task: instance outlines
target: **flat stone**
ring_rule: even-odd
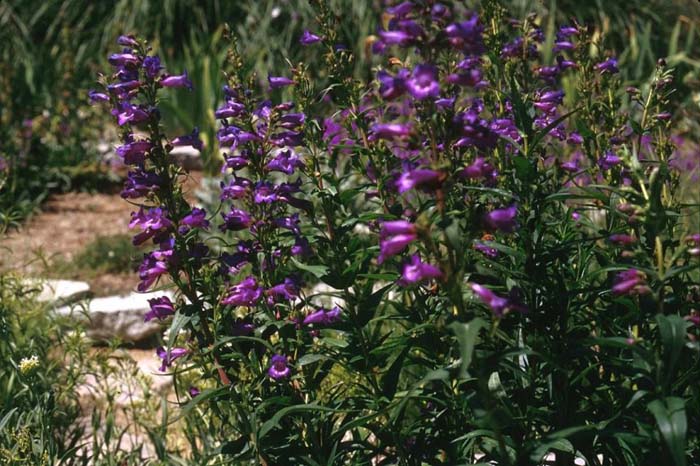
[[[63,306],[55,311],[60,315],[74,317],[86,322],[86,335],[94,340],[104,341],[116,338],[124,342],[133,343],[140,343],[146,341],[163,330],[164,325],[156,319],[144,323],[144,316],[150,309],[148,299],[164,296],[174,299],[171,292],[161,292],[147,293],[133,293],[126,295],[97,298],[87,302],[81,306]]]
[[[79,281],[48,279],[26,279],[24,284],[38,291],[36,298],[39,302],[50,304],[54,306],[70,304],[88,296],[90,292],[90,285],[85,282]]]
[[[202,170],[203,166],[202,158],[198,150],[191,146],[177,146],[169,153],[176,161],[181,166],[186,170],[191,170],[198,171]]]

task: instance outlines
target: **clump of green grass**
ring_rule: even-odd
[[[135,267],[134,258],[139,254],[137,248],[132,245],[130,236],[123,234],[104,236],[98,237],[87,245],[73,260],[70,266],[74,271],[81,274],[90,272],[97,273],[128,273],[133,271]]]

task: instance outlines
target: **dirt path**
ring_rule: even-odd
[[[131,212],[137,209],[117,194],[94,193],[68,193],[54,195],[42,206],[42,210],[33,216],[19,229],[0,237],[0,271],[14,271],[24,275],[83,280],[90,283],[92,291],[96,296],[127,293],[134,290],[138,282],[137,274],[133,271],[125,273],[98,273],[88,270],[81,270],[75,267],[66,267],[91,243],[100,237],[129,234],[128,224]],[[191,197],[201,181],[201,174],[193,171],[185,189]]]

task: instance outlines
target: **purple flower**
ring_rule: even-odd
[[[386,238],[380,241],[380,254],[378,257],[378,263],[381,264],[388,258],[401,252],[412,242],[417,239],[417,234],[398,234]]]
[[[628,269],[617,274],[615,278],[615,283],[612,288],[613,295],[639,295],[651,292],[646,282],[646,277],[644,273],[636,269]]]
[[[150,151],[153,147],[152,143],[148,141],[132,141],[116,148],[115,152],[123,161],[126,165],[134,165],[141,164],[145,161],[146,153]]]
[[[275,89],[287,86],[294,84],[294,81],[291,79],[283,76],[277,77],[268,75],[268,82],[271,89]]]
[[[498,296],[489,289],[479,284],[473,283],[471,286],[472,290],[479,298],[483,302],[491,309],[495,316],[500,318],[506,314],[510,306],[508,299]]]
[[[617,59],[613,57],[595,65],[595,69],[599,71],[602,74],[608,73],[615,74],[619,72],[617,65],[618,64]]]
[[[143,292],[147,291],[157,280],[160,276],[168,273],[168,262],[173,258],[172,243],[167,241],[160,244],[160,249],[144,255],[144,259],[138,269],[139,277],[141,281],[137,287],[138,291]]]
[[[133,105],[127,102],[122,102],[117,109],[113,110],[112,113],[117,116],[119,125],[122,126],[128,123],[131,124],[139,123],[145,121],[150,118],[150,113],[142,108]]]
[[[248,179],[243,177],[235,176],[233,180],[226,185],[221,181],[221,191],[220,198],[221,200],[232,199],[239,199],[244,197],[251,191],[252,182]]]
[[[148,56],[144,59],[142,67],[144,68],[146,76],[151,79],[156,79],[160,73],[163,68],[161,65],[160,58],[157,56]]]
[[[272,287],[265,291],[265,294],[270,297],[274,300],[284,300],[291,301],[297,298],[300,290],[297,281],[291,278],[285,278],[284,282],[276,285]]]
[[[562,91],[545,91],[547,92],[540,93],[536,96],[536,100],[533,105],[536,108],[546,113],[551,113],[555,111],[557,106],[563,102],[564,92]]]
[[[171,75],[163,77],[160,81],[160,85],[164,87],[171,87],[175,88],[184,87],[191,91],[193,88],[192,82],[189,79],[186,71],[181,75]]]
[[[129,47],[137,47],[138,43],[132,35],[120,35],[117,40],[117,44]]]
[[[608,151],[598,160],[598,164],[602,170],[609,170],[616,166],[620,164],[622,160],[612,151]]]
[[[221,215],[223,216],[224,222],[219,228],[223,231],[229,230],[232,231],[237,231],[245,229],[249,227],[252,220],[248,212],[238,209],[233,208],[230,212]]]
[[[162,347],[157,347],[156,352],[157,356],[162,359],[162,364],[159,370],[164,373],[168,367],[170,367],[175,360],[184,356],[189,352],[186,348],[173,347],[166,351],[166,349]]]
[[[218,119],[224,119],[232,117],[237,117],[242,116],[245,112],[245,108],[244,104],[232,100],[228,100],[225,104],[217,109],[214,116]]]
[[[207,229],[210,224],[206,217],[206,210],[199,208],[193,208],[191,212],[187,215],[181,219],[180,224],[179,233],[183,234],[193,228]]]
[[[395,77],[385,71],[382,70],[377,73],[377,77],[380,83],[379,92],[382,98],[386,100],[392,100],[402,95],[406,90],[406,81],[409,76],[409,70],[402,68],[397,73]]]
[[[253,333],[255,329],[255,324],[241,320],[237,320],[232,326],[231,335],[234,336],[245,336],[249,335]]]
[[[134,66],[140,64],[141,60],[137,55],[130,53],[121,53],[117,54],[113,54],[109,56],[108,61],[111,65],[116,66],[121,66],[121,67],[130,65]]]
[[[283,355],[276,354],[271,357],[271,364],[268,370],[268,375],[273,379],[277,381],[286,378],[290,375],[290,369],[287,365],[287,356]]]
[[[93,104],[99,102],[109,102],[110,98],[107,94],[98,92],[94,90],[89,90],[88,92],[88,96],[91,104]]]
[[[396,30],[386,31],[382,30],[378,33],[384,45],[397,45],[403,47],[407,46],[414,40],[414,36],[406,31]]]
[[[428,169],[416,169],[411,171],[403,172],[397,182],[398,193],[403,193],[414,188],[438,188],[444,176],[439,172]]]
[[[304,31],[299,41],[302,45],[306,46],[311,45],[320,41],[321,41],[321,37],[317,35],[312,33],[308,30],[304,30]]]
[[[405,286],[418,283],[427,280],[441,278],[443,274],[439,268],[433,265],[422,262],[418,255],[412,255],[410,262],[404,264],[402,271],[402,276],[399,282],[400,285]]]
[[[635,237],[631,235],[627,234],[613,234],[608,237],[608,239],[610,242],[615,244],[625,246],[633,244],[637,241]]]
[[[514,205],[503,209],[497,209],[490,212],[485,216],[485,225],[492,230],[499,230],[508,233],[513,233],[517,226],[517,222],[516,218],[517,214],[517,207]]]
[[[412,128],[410,124],[388,123],[384,124],[373,124],[371,128],[373,139],[387,139],[389,140],[397,138],[407,138],[411,133]]]
[[[162,237],[172,229],[173,223],[166,217],[166,213],[161,207],[151,208],[145,211],[142,206],[138,212],[132,212],[129,227],[131,229],[138,227],[144,230],[133,238],[134,245],[139,245],[151,238],[156,237],[156,240]]]
[[[488,178],[492,179],[496,177],[498,173],[491,163],[487,161],[482,157],[477,157],[469,166],[465,167],[461,174],[465,177],[471,179]]]
[[[203,144],[199,136],[199,130],[196,126],[190,134],[177,137],[169,142],[174,146],[191,146],[197,150],[201,151],[203,147]]]
[[[406,82],[406,86],[410,94],[415,98],[421,100],[430,97],[434,98],[439,96],[440,90],[438,79],[438,70],[434,65],[422,64],[415,67],[410,78]]]
[[[322,308],[314,312],[307,315],[304,319],[302,323],[304,325],[309,325],[313,324],[320,325],[330,325],[340,320],[340,317],[342,312],[339,307],[335,306],[331,310],[327,310]]]
[[[253,276],[248,276],[244,280],[228,289],[226,297],[221,302],[226,305],[239,306],[253,306],[259,301],[263,293],[263,289],[258,284],[256,280]]]
[[[290,149],[281,151],[267,163],[266,168],[270,171],[278,171],[290,175],[294,174],[295,169],[304,167],[304,164],[296,153]]]
[[[473,13],[467,21],[451,24],[444,29],[452,46],[462,50],[465,54],[474,55],[480,54],[485,51],[482,37],[483,27],[479,22],[478,14]]]
[[[200,394],[201,392],[197,387],[192,386],[188,389],[188,393],[192,399],[193,398],[194,398]]]
[[[149,304],[151,310],[145,314],[144,318],[144,322],[147,322],[155,318],[162,320],[167,317],[175,313],[174,305],[171,301],[167,296],[162,296],[164,297],[154,298],[148,300]]]
[[[688,253],[692,256],[700,256],[700,233],[696,233],[686,237],[686,241],[688,249]]]

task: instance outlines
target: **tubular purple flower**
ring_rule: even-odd
[[[414,41],[414,36],[405,31],[395,30],[386,31],[382,30],[378,32],[378,34],[385,45],[397,45],[403,47],[410,45]]]
[[[281,151],[267,163],[266,168],[270,171],[276,171],[284,173],[288,175],[292,175],[296,168],[303,168],[304,164],[296,153],[290,149]]]
[[[410,74],[409,70],[402,68],[397,73],[395,77],[381,69],[377,74],[377,78],[380,84],[379,91],[382,98],[386,100],[392,100],[402,95],[406,90],[406,80]]]
[[[231,100],[229,100],[222,106],[216,110],[215,115],[216,119],[224,119],[232,117],[237,117],[242,116],[245,112],[245,108],[244,104]]]
[[[623,161],[612,151],[608,151],[598,160],[598,164],[602,170],[609,170],[618,165]]]
[[[153,171],[146,171],[140,168],[128,172],[124,187],[120,194],[122,198],[129,199],[143,197],[159,189],[162,182],[162,178]]]
[[[268,75],[268,82],[271,89],[275,89],[295,84],[292,79],[282,76],[277,77]]]
[[[94,90],[89,90],[88,92],[88,96],[91,104],[94,104],[100,102],[109,102],[110,100],[109,96],[107,94],[98,92]]]
[[[688,252],[690,255],[695,257],[700,256],[700,233],[696,233],[686,237],[686,243],[688,248]]]
[[[403,193],[414,188],[433,189],[439,187],[444,177],[440,172],[428,169],[413,169],[415,170],[404,172],[402,173],[397,182],[398,193]]]
[[[163,68],[161,65],[160,58],[157,56],[148,56],[144,58],[142,67],[144,68],[146,76],[151,79],[155,79],[159,76],[160,72]]]
[[[451,24],[444,29],[449,41],[453,47],[460,49],[466,54],[473,55],[477,55],[483,53],[485,49],[482,36],[483,28],[479,22],[478,14],[472,13],[471,17],[467,20],[462,22]]]
[[[188,77],[187,70],[181,75],[174,75],[164,76],[160,81],[160,85],[164,87],[178,88],[182,87],[186,88],[191,91],[193,90],[193,85]]]
[[[647,285],[646,281],[646,277],[644,273],[636,269],[628,269],[617,274],[615,278],[615,283],[611,290],[614,295],[639,295],[648,293],[651,291]]]
[[[406,138],[411,134],[412,128],[411,124],[387,123],[383,124],[374,124],[371,126],[372,136],[375,139],[385,139],[389,140],[397,138],[401,139]]]
[[[404,264],[402,271],[402,276],[398,283],[402,286],[406,286],[422,282],[426,280],[442,278],[443,274],[439,268],[430,264],[422,262],[418,255],[412,255],[412,256],[409,262]]]
[[[304,325],[309,325],[313,324],[320,325],[330,325],[340,320],[342,311],[339,307],[335,306],[331,310],[327,310],[322,308],[314,312],[307,315],[304,319],[302,323]]]
[[[130,47],[136,47],[138,46],[138,42],[136,40],[133,35],[120,35],[117,40],[117,44],[120,45]]]
[[[308,30],[304,30],[304,31],[299,41],[302,45],[306,46],[314,44],[321,41],[321,37],[313,33],[312,33]]]
[[[142,229],[142,233],[136,235],[133,239],[134,245],[139,245],[151,238],[161,238],[172,229],[173,223],[166,217],[166,213],[161,207],[151,208],[146,211],[141,207],[138,212],[132,212],[129,227],[131,229],[138,227]]]
[[[133,124],[142,122],[148,120],[150,116],[149,112],[139,107],[133,105],[127,102],[122,102],[119,107],[111,112],[118,117],[118,125],[122,126],[126,124]]]
[[[384,221],[381,226],[380,237],[382,238],[386,238],[390,236],[404,234],[416,234],[416,229],[415,225],[407,221],[403,220],[396,220],[394,221]]]
[[[287,356],[283,355],[276,354],[271,357],[271,364],[268,370],[268,375],[273,379],[277,381],[287,378],[290,374],[290,369],[287,365]]]
[[[135,141],[123,145],[116,148],[115,152],[123,161],[126,165],[134,165],[141,164],[145,161],[146,155],[153,147],[152,143],[148,141]]]
[[[438,79],[438,70],[434,65],[426,64],[416,65],[410,77],[406,82],[406,87],[411,95],[415,98],[421,100],[430,97],[435,98],[439,96],[440,90]]]
[[[171,366],[174,361],[188,354],[188,350],[184,348],[175,347],[168,350],[162,347],[157,347],[156,352],[157,356],[162,360],[162,364],[159,370],[162,372],[165,372],[167,368]]]
[[[507,299],[499,296],[494,293],[489,289],[479,284],[473,283],[471,287],[476,296],[489,307],[496,317],[503,317],[509,309],[509,303]]]
[[[610,73],[611,74],[615,74],[619,72],[617,65],[618,64],[617,59],[613,57],[595,65],[596,70],[600,71],[600,74]]]
[[[126,66],[131,65],[133,66],[141,64],[141,59],[136,55],[132,53],[120,53],[118,54],[113,54],[109,56],[108,61],[111,65],[116,66]]]
[[[517,222],[516,218],[517,214],[517,206],[513,205],[503,209],[497,209],[488,213],[485,217],[485,225],[492,230],[499,230],[508,233],[513,233],[517,226]]]
[[[265,294],[275,300],[281,300],[292,301],[299,296],[300,289],[297,281],[291,278],[285,278],[284,282],[276,285],[266,290]]]
[[[144,318],[144,322],[148,322],[153,319],[157,319],[162,320],[171,315],[175,313],[174,305],[171,301],[167,296],[157,298],[149,299],[148,302],[150,307],[150,311],[145,314]]]
[[[232,231],[237,231],[245,229],[249,227],[252,221],[249,213],[243,210],[233,208],[230,212],[221,215],[223,216],[224,222],[220,227],[220,230],[225,231],[227,230]]]
[[[196,126],[190,134],[177,137],[170,141],[171,145],[176,146],[191,146],[196,149],[200,151],[203,149],[203,144],[199,136],[200,133],[198,128]]]
[[[223,305],[242,306],[253,306],[260,300],[263,294],[263,289],[258,284],[256,280],[253,276],[248,276],[244,280],[228,289],[226,297],[221,301]]]
[[[179,232],[183,234],[193,228],[207,229],[211,223],[206,219],[206,211],[203,209],[194,207],[190,213],[181,219],[180,224]]]
[[[613,234],[608,237],[608,241],[615,244],[625,246],[633,244],[637,241],[635,237],[631,235],[627,234]]]
[[[381,241],[380,242],[380,254],[378,257],[378,263],[381,264],[388,258],[401,252],[412,242],[417,239],[417,234],[399,234],[387,238]]]

